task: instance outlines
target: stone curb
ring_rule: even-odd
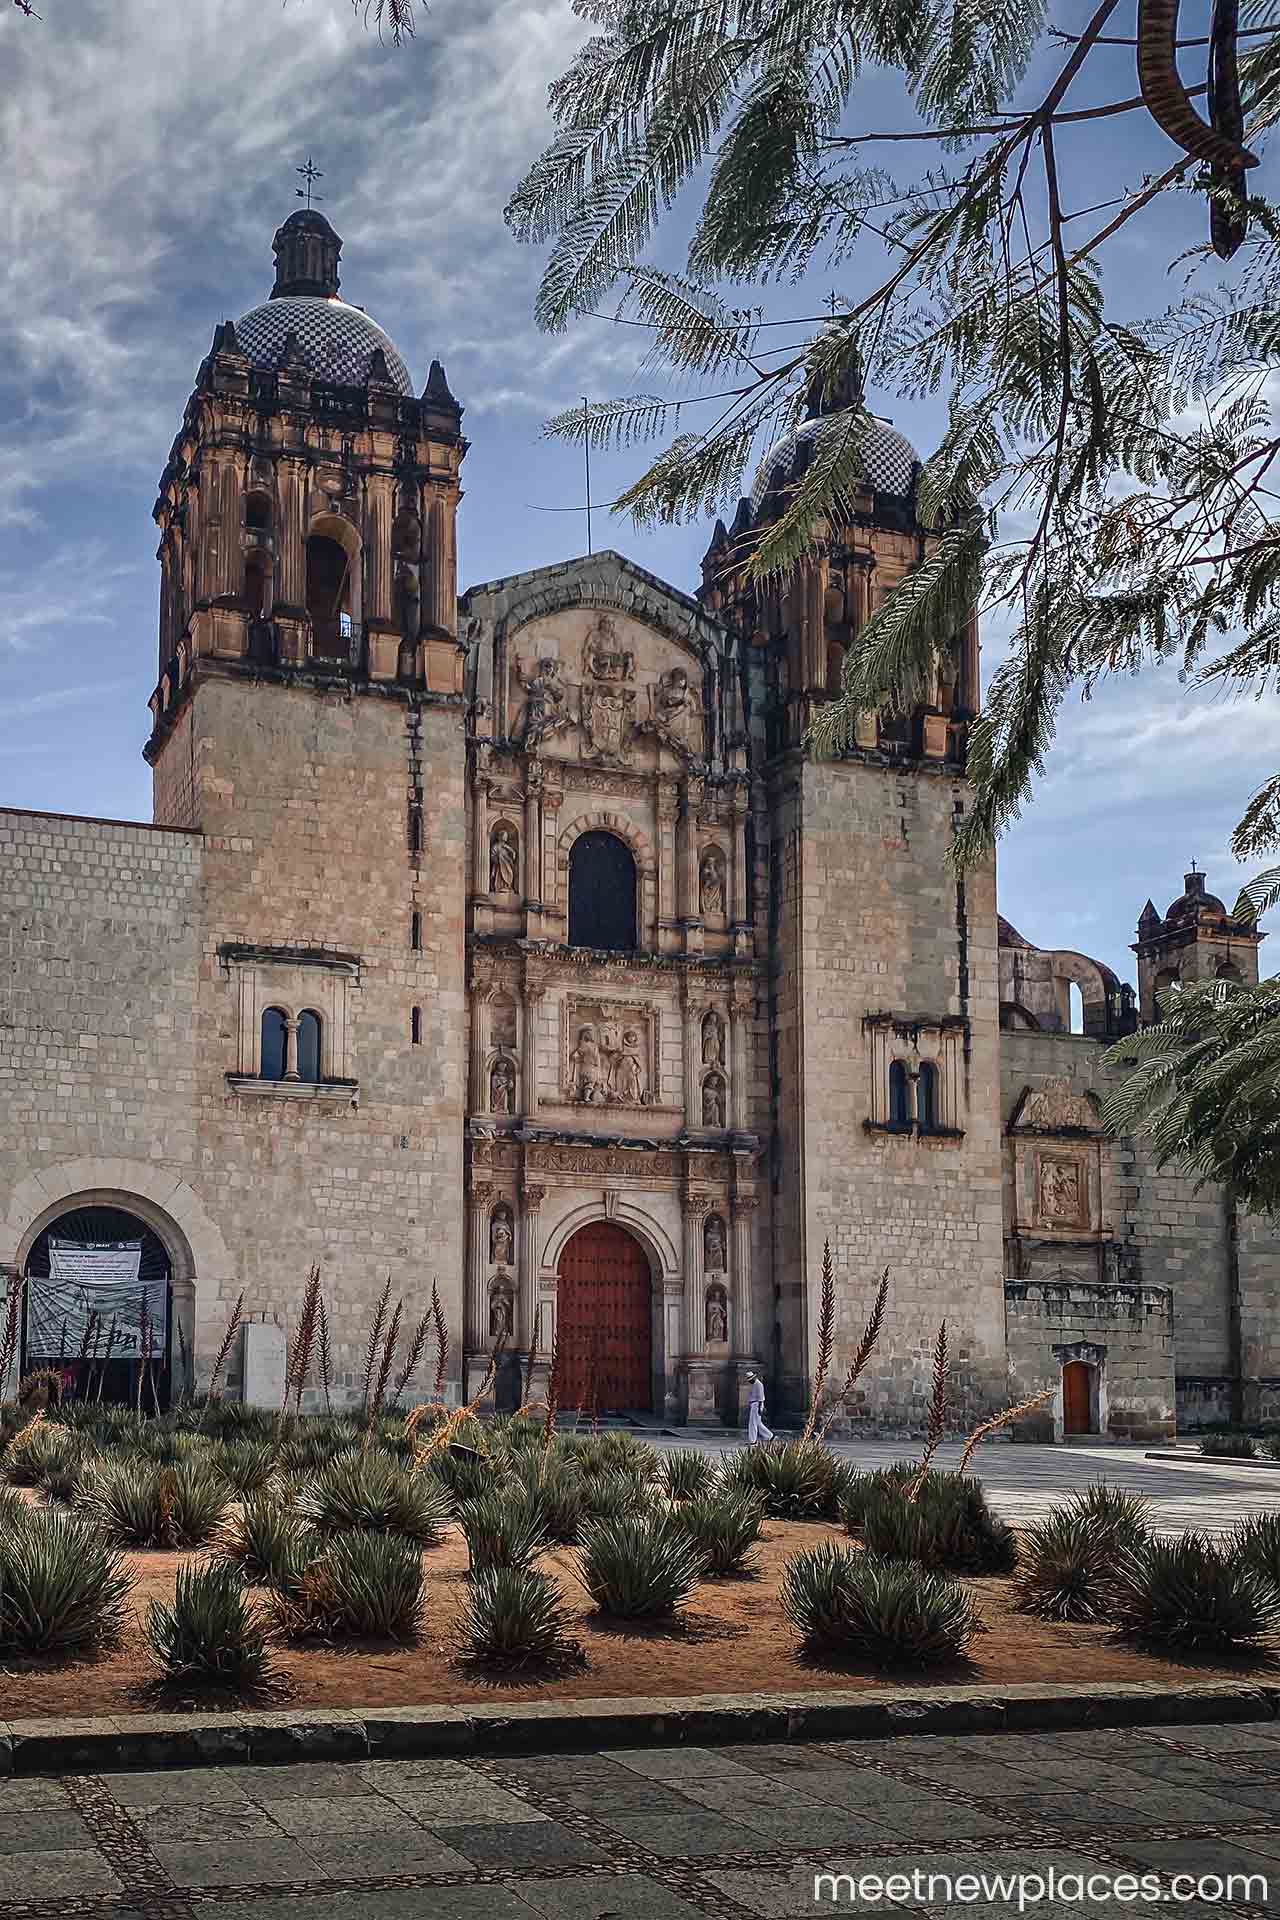
[[[1188,1450],[1147,1451],[1144,1457],[1148,1459],[1222,1468],[1240,1467],[1280,1470],[1280,1460],[1257,1457],[1218,1455],[1208,1455]]]
[[[0,1778],[51,1772],[105,1772],[182,1767],[548,1751],[840,1738],[871,1740],[915,1733],[942,1734],[1051,1731],[1263,1720],[1280,1718],[1280,1683],[1207,1682],[1184,1685],[1113,1683],[1068,1689],[1028,1684],[997,1689],[942,1687],[927,1692],[893,1689],[716,1695],[682,1698],[598,1699],[552,1703],[230,1713],[223,1715],[158,1715],[0,1722]]]

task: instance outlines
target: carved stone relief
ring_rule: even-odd
[[[544,739],[561,731],[572,722],[567,703],[568,691],[561,675],[560,662],[552,656],[539,658],[531,672],[527,672],[523,661],[517,657],[514,673],[525,692],[525,705],[518,736],[526,747],[535,747]]]
[[[698,753],[699,745],[696,736],[697,709],[695,693],[691,687],[687,670],[678,665],[665,671],[649,689],[650,705],[647,728],[684,757]]]
[[[562,1079],[563,1098],[572,1104],[619,1107],[640,1107],[654,1103],[652,1064],[656,1054],[656,1016],[652,1009],[604,1001],[575,1003],[565,1008],[565,1064]]]
[[[1099,1130],[1098,1115],[1087,1097],[1073,1089],[1068,1078],[1062,1076],[1048,1081],[1041,1087],[1028,1093],[1018,1118],[1017,1127],[1056,1131],[1070,1129],[1081,1129],[1095,1132]]]
[[[604,614],[585,640],[583,656],[583,679],[579,699],[584,759],[599,764],[624,766],[630,763],[635,732],[635,688],[624,684],[634,679],[634,654],[620,646],[611,618]]]
[[[1088,1197],[1087,1170],[1079,1161],[1041,1153],[1036,1160],[1037,1209],[1040,1220],[1047,1225],[1084,1226],[1088,1225]]]

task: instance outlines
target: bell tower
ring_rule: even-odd
[[[1137,939],[1132,950],[1137,956],[1140,1014],[1143,1025],[1159,1020],[1159,998],[1175,986],[1225,979],[1256,986],[1259,976],[1259,948],[1264,936],[1251,921],[1236,920],[1228,911],[1222,899],[1206,891],[1205,875],[1193,863],[1184,877],[1184,888],[1162,917],[1148,898],[1137,925]]]
[[[329,683],[351,694],[461,694],[463,650],[457,645],[456,524],[463,456],[462,412],[437,361],[419,397],[393,341],[365,312],[338,297],[341,240],[322,213],[300,209],[274,235],[276,278],[269,300],[238,319],[218,325],[162,477],[155,509],[162,574],[158,670],[146,756],[154,770],[157,823],[203,826],[205,794],[192,790],[182,722],[201,682],[211,675],[248,679],[267,697],[269,686]]]
[[[970,801],[964,770],[968,724],[978,704],[978,635],[973,619],[941,649],[933,684],[913,713],[862,713],[851,744],[836,758],[816,760],[804,742],[814,714],[840,690],[843,655],[854,636],[938,536],[917,517],[918,455],[902,434],[867,410],[858,368],[808,396],[806,421],[768,453],[730,529],[718,524],[704,564],[703,605],[739,631],[753,753],[766,800],[758,838],[768,846],[769,1037],[775,1122],[772,1208],[775,1308],[770,1403],[803,1404],[813,1372],[823,1246],[830,1242],[837,1282],[837,1362],[853,1355],[884,1268],[890,1268],[889,1314],[854,1421],[901,1404],[903,1379],[923,1377],[922,1357],[945,1316],[953,1337],[955,1406],[978,1415],[1002,1397],[1005,1377],[998,1085],[997,931],[993,861],[959,875],[947,863],[955,825]],[[754,585],[745,571],[755,539],[785,508],[825,432],[857,432],[861,475],[782,587]]]

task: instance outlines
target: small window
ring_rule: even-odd
[[[941,1124],[939,1097],[939,1079],[938,1068],[934,1063],[925,1061],[920,1068],[917,1083],[917,1113],[918,1125],[921,1132],[933,1132],[938,1130]]]
[[[281,1009],[272,1006],[263,1013],[261,1027],[260,1077],[265,1080],[278,1081],[283,1080],[286,1068],[287,1048],[287,1017]]]
[[[414,1006],[411,1013],[411,1043],[416,1046],[421,1044],[421,1008]]]
[[[889,1125],[909,1127],[912,1116],[908,1074],[903,1061],[895,1060],[889,1066]]]
[[[297,1047],[298,1076],[301,1081],[314,1084],[321,1080],[321,1037],[322,1029],[320,1016],[309,1009],[301,1014],[298,1025]]]
[[[421,913],[415,910],[412,914],[411,921],[411,949],[416,952],[421,950]]]

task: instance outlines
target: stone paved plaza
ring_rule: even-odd
[[[993,1507],[1012,1524],[1024,1524],[1043,1515],[1072,1492],[1100,1479],[1144,1495],[1151,1501],[1153,1527],[1162,1533],[1194,1528],[1207,1533],[1224,1533],[1249,1513],[1280,1510],[1280,1464],[1273,1468],[1204,1463],[1194,1451],[1179,1461],[1148,1459],[1143,1448],[1112,1446],[1039,1446],[996,1442],[979,1449],[970,1466],[982,1481]],[[832,1450],[868,1470],[902,1459],[919,1458],[920,1442],[886,1441],[871,1443],[835,1443]],[[659,1446],[699,1445],[717,1455],[742,1442],[739,1435],[707,1437],[696,1442],[670,1435],[645,1435]],[[955,1444],[941,1447],[935,1461],[941,1469],[958,1466],[961,1448]]]
[[[886,1911],[844,1887],[838,1900],[814,1901],[814,1873],[1060,1874],[1263,1875],[1249,1902],[1193,1899],[1175,1908],[1185,1914],[1273,1912],[1280,1903],[1280,1723],[1150,1730],[896,1738],[884,1741],[629,1750],[530,1757],[294,1765],[27,1779],[0,1783],[0,1913],[14,1920],[412,1920],[785,1920],[819,1911]],[[1142,1912],[1148,1905],[1101,1899],[1027,1907],[1045,1920]],[[1018,1910],[999,1894],[949,1909],[938,1902],[891,1910],[989,1916]]]

